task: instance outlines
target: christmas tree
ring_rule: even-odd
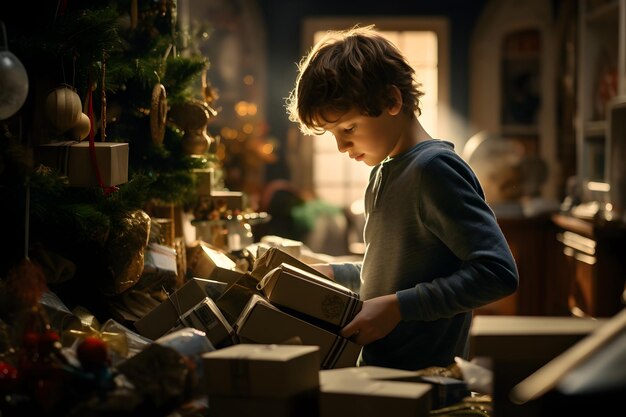
[[[211,106],[215,96],[205,75],[209,65],[207,57],[187,51],[196,40],[178,30],[176,1],[91,0],[47,2],[38,5],[36,14],[27,3],[2,4],[2,23],[6,28],[5,47],[26,69],[28,95],[20,109],[8,109],[9,101],[0,100],[5,112],[0,114],[0,177],[1,219],[10,248],[1,258],[0,277],[4,277],[25,258],[42,264],[49,282],[67,285],[75,293],[95,286],[103,293],[121,291],[120,276],[131,268],[140,269],[142,258],[137,256],[145,245],[146,222],[151,221],[144,211],[156,206],[192,206],[197,201],[195,172],[216,163],[210,148],[212,138],[206,134],[206,120],[216,115]],[[89,144],[89,155],[93,157],[93,144],[128,145],[127,180],[120,184],[109,184],[101,178],[105,169],[95,160],[81,162],[95,172],[68,172],[40,162],[42,145],[81,141]],[[8,78],[11,68],[1,68],[0,80]],[[85,181],[92,186],[71,186],[73,180]],[[125,164],[112,155],[111,164]]]

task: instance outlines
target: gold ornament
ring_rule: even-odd
[[[81,141],[86,138],[89,134],[91,129],[91,122],[87,114],[81,112],[78,122],[68,131],[68,135],[72,140]]]
[[[215,141],[207,134],[207,127],[210,117],[215,115],[214,111],[204,102],[198,100],[194,100],[177,106],[172,109],[171,114],[173,121],[184,130],[184,134],[181,143],[184,152],[189,155],[202,155],[207,153],[211,144]]]
[[[159,145],[163,143],[167,116],[167,105],[166,92],[165,87],[159,83],[153,87],[150,115],[150,127],[152,140],[155,145]]]
[[[78,123],[82,113],[82,108],[81,99],[73,88],[68,85],[62,85],[54,90],[47,96],[45,104],[45,112],[48,119],[53,128],[59,133],[64,133]]]

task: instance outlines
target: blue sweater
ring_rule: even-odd
[[[485,201],[483,191],[473,171],[455,152],[452,143],[440,140],[428,140],[393,158],[389,158],[373,168],[365,196],[365,222],[364,237],[366,249],[362,264],[332,264],[336,280],[360,293],[363,300],[394,293],[398,295],[402,320],[389,335],[363,347],[359,364],[414,370],[435,366],[445,367],[453,364],[455,356],[467,358],[469,351],[469,334],[473,309],[497,300],[515,292],[518,286],[517,268],[509,247],[492,211]]]

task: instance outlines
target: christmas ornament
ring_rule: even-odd
[[[81,112],[78,122],[69,130],[67,134],[72,140],[81,141],[86,138],[90,134],[91,123],[88,115]]]
[[[167,116],[167,103],[165,87],[159,83],[154,86],[152,94],[150,116],[150,127],[152,140],[155,145],[161,145],[164,139],[165,128]]]
[[[81,99],[73,88],[68,85],[62,85],[48,94],[45,103],[45,113],[52,127],[59,133],[63,133],[67,131],[78,123],[81,117],[82,111]]]
[[[29,85],[28,80],[28,76],[24,66],[16,56],[8,50],[6,42],[6,30],[3,22],[0,22],[2,29],[4,43],[0,47],[0,120],[6,119],[14,115],[23,105],[27,97]]]
[[[109,355],[106,343],[100,338],[93,336],[88,336],[80,342],[76,350],[77,356],[81,364],[86,370],[93,371],[100,369],[109,365]]]
[[[173,121],[185,131],[181,143],[184,152],[189,155],[199,155],[206,154],[210,146],[214,139],[209,136],[207,132],[207,127],[210,117],[215,116],[215,111],[205,103],[198,100],[194,100],[175,107],[171,112]]]

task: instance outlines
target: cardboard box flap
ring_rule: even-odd
[[[251,275],[257,279],[260,280],[270,271],[284,263],[294,266],[309,273],[316,275],[330,281],[334,281],[333,279],[323,274],[312,267],[277,247],[270,247],[262,254],[258,256],[254,263]]]

